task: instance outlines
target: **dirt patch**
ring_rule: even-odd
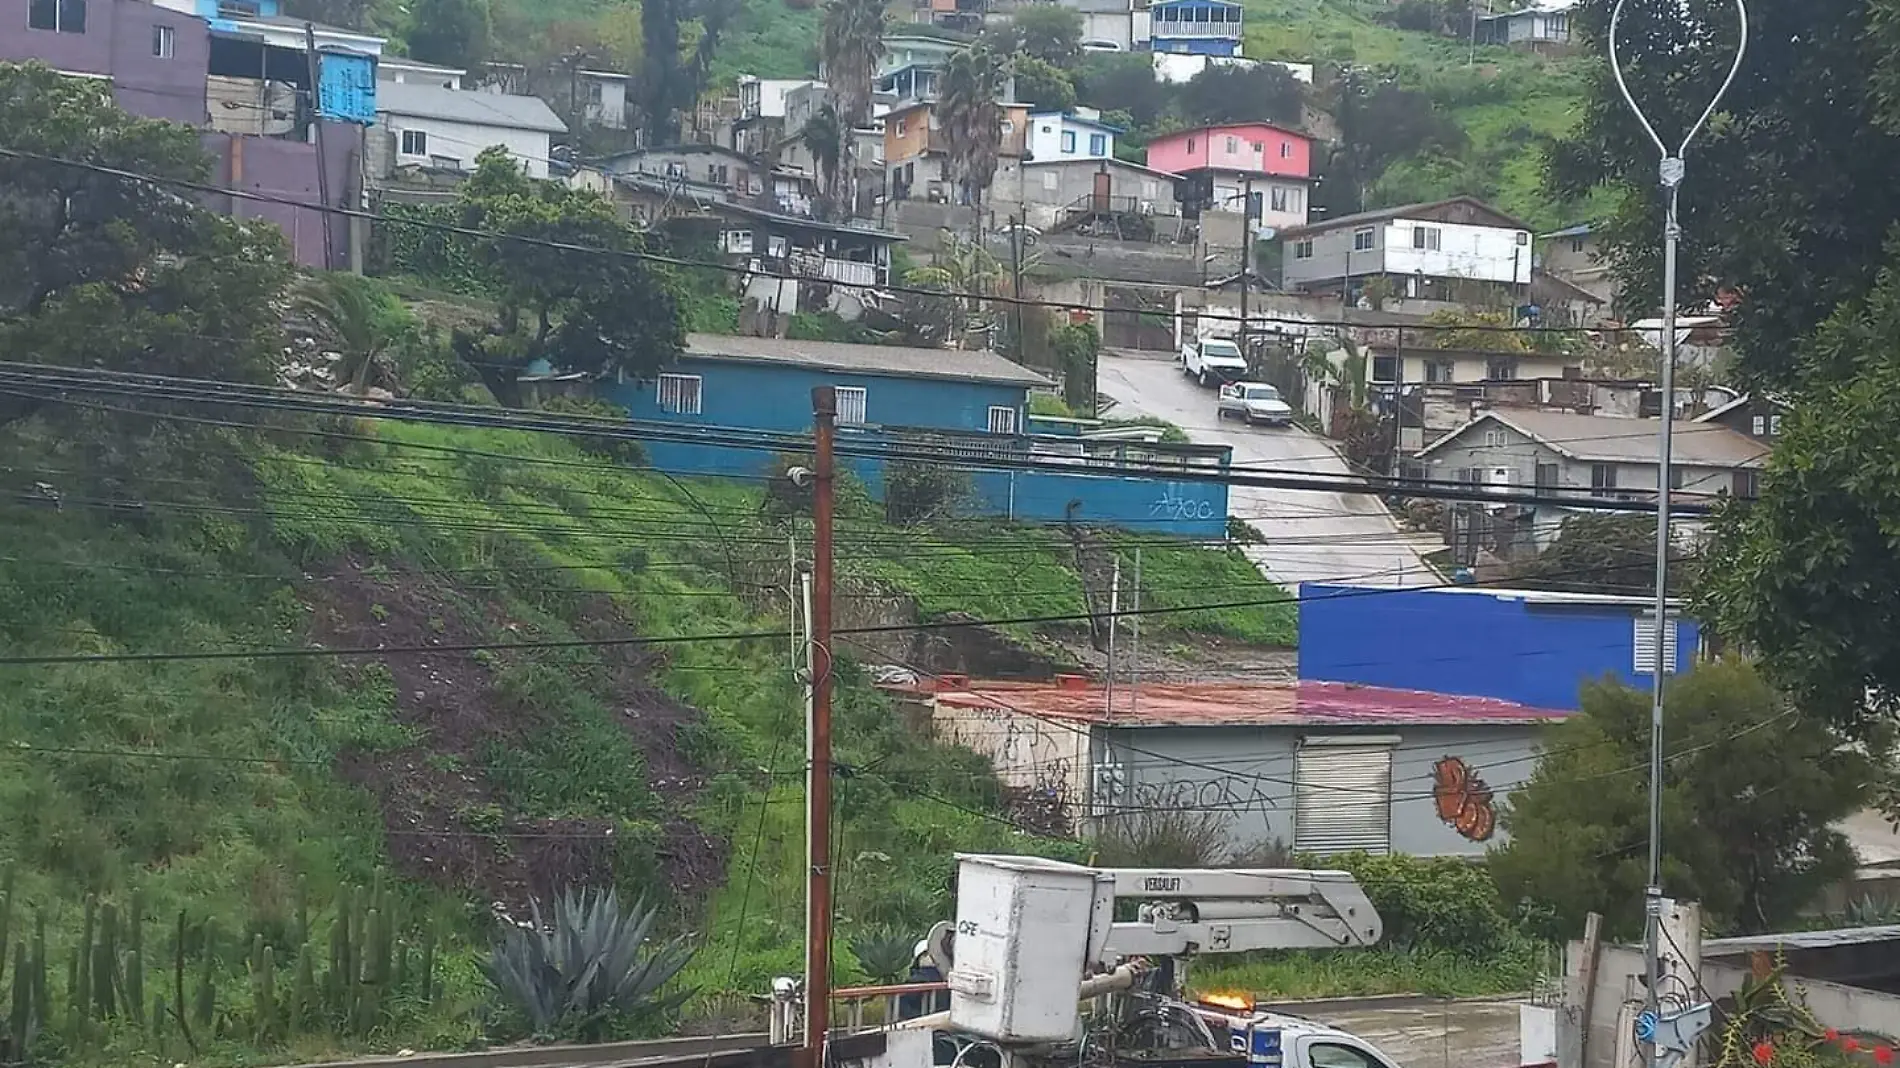
[[[1132,676],[1146,682],[1184,682],[1230,680],[1260,682],[1291,680],[1297,676],[1298,651],[1272,646],[1261,646],[1210,636],[1196,636],[1188,640],[1176,635],[1150,636],[1138,643],[1125,633],[1118,638],[1115,661],[1118,678],[1125,681]],[[1102,675],[1107,672],[1108,658],[1088,641],[1079,637],[1060,641],[1065,653],[1093,674]]]
[[[508,749],[542,725],[532,713],[522,713],[498,696],[489,664],[508,662],[508,654],[447,653],[393,656],[379,662],[393,682],[397,720],[418,735],[415,744],[392,750],[343,752],[339,759],[339,774],[370,791],[379,803],[391,859],[402,875],[480,894],[514,910],[570,886],[607,884],[613,877],[614,824],[606,820],[532,818],[506,810],[501,791],[482,770],[487,753]],[[489,628],[471,626],[448,590],[410,579],[372,574],[357,559],[346,559],[329,570],[314,603],[312,633],[319,643],[335,646],[453,646],[484,642],[511,625],[491,606]],[[674,743],[679,728],[698,714],[651,687],[635,646],[608,650],[615,709],[648,762],[650,786],[674,811],[704,786],[704,775],[681,756]],[[686,898],[722,877],[723,848],[683,818],[669,817],[663,828],[661,875]],[[583,637],[628,636],[623,624],[612,616],[589,621]]]

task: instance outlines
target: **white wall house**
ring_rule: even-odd
[[[567,127],[540,98],[448,89],[432,85],[390,82],[380,85],[377,100],[378,124],[393,137],[396,166],[427,166],[473,170],[477,156],[485,149],[499,145],[515,157],[529,177],[547,178],[551,135],[566,132]]]
[[[1078,109],[1076,113],[1032,112],[1029,117],[1028,153],[1031,160],[1044,161],[1067,159],[1106,159],[1114,157],[1115,137],[1121,130],[1100,121],[1098,116],[1087,109]]]
[[[377,63],[377,74],[379,81],[409,84],[434,85],[439,87],[458,90],[464,88],[463,80],[467,75],[467,70],[433,65],[412,60],[383,57]]]
[[[1346,279],[1390,275],[1405,297],[1424,297],[1410,289],[1432,279],[1528,286],[1532,277],[1533,255],[1530,230],[1522,223],[1471,198],[1461,197],[1446,201],[1411,205],[1348,216],[1283,231],[1283,279],[1288,288],[1334,287]]]
[[[627,89],[630,79],[629,75],[605,71],[583,70],[578,73],[579,90],[582,95],[582,105],[585,121],[589,124],[610,129],[625,129],[627,124]]]

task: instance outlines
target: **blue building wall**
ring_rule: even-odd
[[[850,373],[808,368],[701,359],[686,356],[670,372],[701,375],[701,411],[696,416],[661,411],[656,382],[602,383],[602,398],[627,410],[634,421],[704,428],[710,433],[727,428],[808,434],[811,426],[810,391],[820,385],[864,387],[867,429],[840,431],[841,445],[886,445],[905,430],[987,431],[991,406],[1012,407],[1023,425],[1028,391],[1026,386]],[[979,458],[962,463],[972,471],[971,513],[1033,522],[1060,521],[1072,515],[1078,521],[1199,539],[1226,535],[1227,486],[1215,483],[1115,476],[1107,466],[1078,464],[1078,474],[984,468]],[[653,465],[669,472],[717,475],[758,475],[773,470],[779,459],[771,452],[711,442],[649,441],[645,446]],[[839,463],[863,482],[873,499],[883,499],[883,458],[845,455]],[[1038,438],[996,436],[997,450],[1023,452]],[[1071,433],[1048,439],[1075,443]]]
[[[1633,686],[1648,688],[1651,674],[1634,670],[1634,621],[1652,606],[1638,598],[1548,599],[1531,591],[1397,590],[1310,583],[1301,585],[1299,597],[1298,669],[1300,678],[1503,699],[1548,709],[1576,710],[1581,683],[1611,676]],[[1700,625],[1684,617],[1677,622],[1677,672],[1691,666],[1701,647]]]

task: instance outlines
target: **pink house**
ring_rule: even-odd
[[[1240,123],[1179,131],[1153,139],[1147,147],[1147,167],[1176,175],[1205,170],[1305,178],[1311,175],[1313,138],[1267,123]]]

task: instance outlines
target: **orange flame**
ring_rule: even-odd
[[[1246,995],[1237,993],[1219,992],[1200,995],[1198,999],[1201,1003],[1212,1006],[1244,1012],[1252,1011],[1254,1005],[1253,1000]]]

